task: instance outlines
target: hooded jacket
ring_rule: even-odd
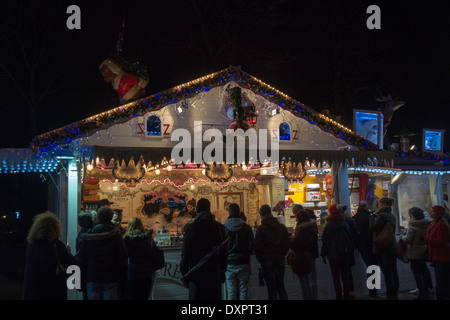
[[[132,280],[139,279],[148,279],[153,277],[155,272],[155,268],[153,264],[152,254],[152,250],[156,245],[152,237],[152,231],[148,232],[126,236],[124,240],[129,260],[128,271],[128,279]]]
[[[231,238],[230,239],[227,244],[227,251],[228,255],[227,258],[228,264],[232,264],[236,265],[243,264],[250,264],[250,255],[255,254],[255,244],[253,232],[250,226],[243,220],[239,218],[228,218],[224,223],[226,235]]]
[[[282,260],[284,261],[286,254],[290,247],[290,241],[288,232],[286,227],[280,223],[274,216],[262,216],[261,225],[257,228],[255,236],[256,252],[256,257],[259,262],[266,261],[271,261]]]
[[[82,212],[78,217],[78,223],[81,228],[77,236],[76,241],[76,253],[78,253],[80,249],[83,234],[85,233],[94,226],[94,223],[92,217],[92,213],[88,212]]]
[[[431,221],[424,219],[418,220],[410,220],[408,228],[406,235],[401,236],[402,241],[406,244],[406,252],[408,259],[412,260],[425,259],[426,257],[424,256],[426,249],[426,245],[420,238],[426,235],[427,228]]]
[[[127,254],[124,242],[120,234],[120,231],[116,229],[112,223],[106,224],[97,224],[91,229],[86,232],[83,236],[79,253],[77,259],[82,273],[86,273],[86,282],[99,282],[112,283],[126,280],[127,274]]]
[[[314,239],[317,234],[317,225],[315,221],[309,221],[298,224],[296,227],[294,234],[290,241],[291,249],[298,254],[301,258],[296,260],[292,268],[293,272],[299,274],[310,273],[312,269],[312,253],[314,250]]]

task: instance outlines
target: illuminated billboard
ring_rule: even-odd
[[[423,146],[422,150],[426,152],[438,153],[442,153],[443,152],[443,148],[444,136],[445,130],[425,129],[423,129]]]
[[[378,111],[353,109],[353,127],[355,132],[360,135],[364,138],[378,145],[382,150],[383,146],[383,121],[384,119],[382,113]]]

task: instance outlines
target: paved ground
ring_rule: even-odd
[[[0,300],[16,300],[21,299],[22,293],[22,286],[20,272],[15,275],[7,275],[4,273],[0,273]],[[155,287],[154,298],[158,300],[187,300],[187,289],[175,283],[166,281],[162,279],[158,279]],[[322,263],[319,258],[316,262],[318,283],[318,296],[319,300],[334,300],[335,297],[329,265]],[[355,254],[356,261],[356,265],[352,268],[352,272],[355,284],[355,300],[368,300],[368,290],[366,286],[366,271],[365,266],[357,251]],[[411,300],[417,296],[408,292],[416,287],[409,265],[398,261],[397,265],[400,279],[400,285],[399,300]],[[249,296],[250,300],[263,300],[267,299],[267,292],[265,286],[259,286],[258,276],[257,278],[259,264],[253,257],[252,264],[252,273]],[[286,266],[285,284],[288,294],[290,300],[301,300],[301,292],[298,280],[292,273],[289,267]],[[179,259],[179,251],[174,251],[166,253],[166,259]],[[385,289],[383,276],[382,275],[381,282],[380,296],[385,296]],[[434,269],[430,267],[430,271],[434,282]],[[69,296],[76,299],[74,295]]]

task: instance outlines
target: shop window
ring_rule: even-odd
[[[288,123],[284,122],[282,122],[279,126],[279,130],[280,140],[291,140],[290,133],[290,127]]]
[[[147,118],[147,135],[150,136],[161,136],[161,121],[158,116],[154,115],[151,116]]]

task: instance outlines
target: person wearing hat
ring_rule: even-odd
[[[428,246],[428,260],[433,262],[435,270],[436,288],[436,300],[442,300],[450,298],[450,266],[449,227],[448,223],[444,218],[445,212],[445,208],[441,206],[437,205],[432,207],[430,214],[432,221],[427,230],[427,235],[422,239]]]
[[[350,275],[349,273],[351,261],[352,261],[354,248],[351,231],[349,226],[346,222],[346,218],[343,213],[342,206],[333,203],[328,210],[329,214],[322,236],[322,244],[321,253],[322,261],[326,264],[328,259],[333,280],[333,283],[337,300],[350,299]]]
[[[111,204],[114,204],[114,202],[111,202],[107,199],[101,199],[98,203],[98,209],[99,209],[106,206],[107,207],[111,207]]]

